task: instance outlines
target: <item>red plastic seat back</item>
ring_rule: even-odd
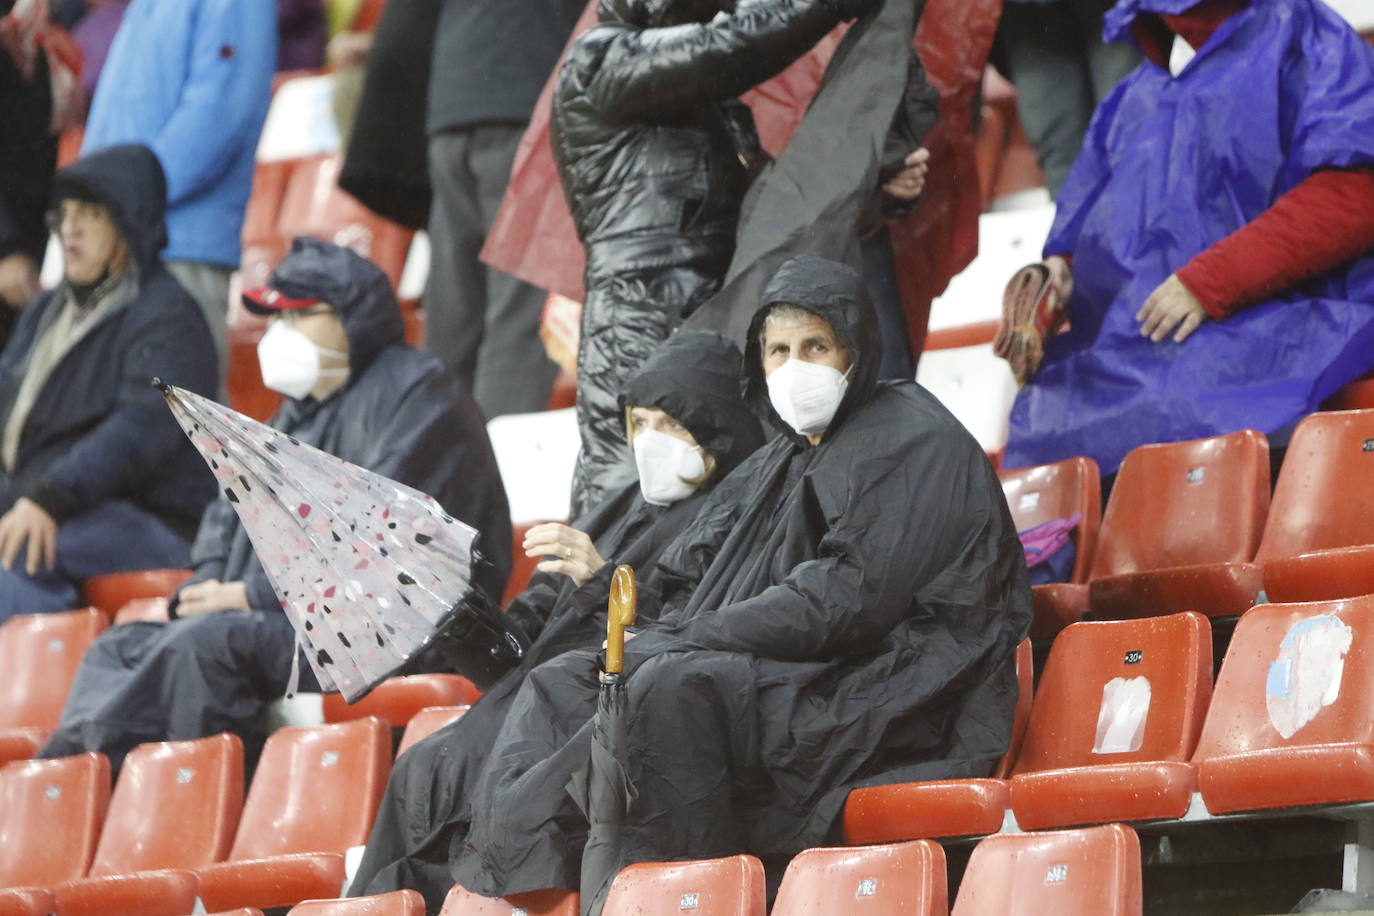
[[[603,909],[603,916],[680,916],[684,911],[718,916],[766,916],[764,869],[760,861],[749,854],[717,859],[670,863],[644,863],[631,865],[622,870],[612,884]]]
[[[31,726],[50,730],[56,727],[69,690],[85,650],[108,626],[108,618],[94,607],[67,612],[13,616],[0,627],[0,723],[0,727]]]
[[[1237,624],[1219,674],[1214,699],[1193,759],[1199,762],[1212,757],[1266,749],[1353,742],[1374,742],[1374,611],[1374,595],[1341,600],[1257,606],[1243,615]]]
[[[427,674],[389,678],[354,704],[347,703],[339,693],[325,694],[322,702],[325,722],[339,722],[369,716],[381,718],[394,728],[404,727],[417,712],[426,707],[470,705],[482,695],[469,680],[457,674]]]
[[[202,739],[140,745],[128,754],[120,773],[90,872],[91,876],[122,874],[161,868],[194,868],[224,860],[229,850],[243,805],[243,747],[239,737],[226,733]]]
[[[945,854],[940,845],[927,839],[909,842],[865,847],[809,849],[795,856],[787,866],[771,916],[828,916],[856,911],[866,916],[948,916]]]
[[[192,576],[192,569],[150,569],[104,575],[87,580],[83,587],[86,601],[112,619],[118,611],[131,601],[139,599],[167,598],[184,582]]]
[[[1252,429],[1208,439],[1140,446],[1129,453],[1121,467],[1103,519],[1090,579],[1187,565],[1251,561],[1259,544],[1269,502],[1269,457],[1266,437]]]
[[[1027,468],[999,471],[999,477],[1017,529],[1023,531],[1050,521],[1079,514],[1083,517],[1075,533],[1076,553],[1071,582],[1080,583],[1086,581],[1097,545],[1101,516],[1101,488],[1100,473],[1096,462],[1087,457],[1076,457],[1059,462]]]
[[[391,893],[347,899],[303,901],[290,909],[288,916],[425,916],[424,898],[415,890],[399,890]]]
[[[412,716],[406,726],[396,753],[398,757],[416,743],[460,718],[469,709],[466,704],[456,706],[432,706],[420,710]]]
[[[278,728],[267,740],[244,807],[243,814],[229,858],[235,860],[266,858],[286,854],[324,852],[339,853],[366,842],[390,769],[390,728],[378,718],[365,718],[326,726]]]
[[[90,862],[110,798],[110,768],[105,756],[93,752],[72,757],[12,762],[0,770],[0,887],[27,885],[46,886],[83,877]]]
[[[991,836],[979,842],[969,860],[953,911],[953,916],[1011,916],[1015,914],[1050,914],[1054,916],[1139,916],[1143,908],[1139,838],[1133,830],[1117,823],[1103,826],[1071,830]]]
[[[490,898],[475,894],[456,884],[446,897],[440,916],[511,916],[518,912],[531,916],[579,916],[579,894],[575,891],[551,889],[516,894],[503,898]]]
[[[1057,636],[1043,670],[1028,729],[1014,772],[1018,774],[1068,767],[1130,762],[1187,760],[1196,744],[1211,693],[1211,628],[1205,617],[1191,612],[1123,621],[1084,622],[1070,625]]]
[[[1034,687],[1032,646],[1029,637],[1020,643],[1015,652],[1016,675],[1018,686],[1018,696],[1014,709],[1013,729],[1009,745],[994,774],[995,778],[1006,778],[1011,772],[1020,753],[1029,724],[1031,713]]]
[[[1374,544],[1374,487],[1358,484],[1374,480],[1374,409],[1312,414],[1300,422],[1289,442],[1257,558],[1260,562],[1322,549]]]

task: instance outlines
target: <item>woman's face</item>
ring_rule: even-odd
[[[630,411],[630,431],[631,439],[640,432],[650,429],[681,440],[693,446],[699,445],[687,428],[661,409],[649,407],[632,407]]]

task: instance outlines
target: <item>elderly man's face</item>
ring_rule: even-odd
[[[60,202],[49,217],[53,230],[58,233],[63,250],[66,277],[69,282],[80,285],[95,283],[108,271],[115,272],[123,268],[127,260],[127,248],[116,224],[106,207],[90,202],[68,199]]]
[[[830,325],[818,316],[798,309],[787,309],[769,315],[764,324],[762,336],[763,368],[766,376],[791,359],[828,366],[842,372],[847,372],[851,361],[848,349],[839,341]]]

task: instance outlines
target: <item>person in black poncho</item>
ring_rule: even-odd
[[[860,278],[845,266],[812,256],[786,261],[768,286],[748,333],[743,373],[746,398],[782,432],[715,487],[693,522],[641,575],[640,607],[652,619],[626,646],[629,778],[636,791],[621,832],[624,862],[693,859],[751,852],[773,868],[807,846],[828,842],[850,789],[873,784],[989,774],[1009,743],[1016,692],[1013,652],[1030,624],[1031,600],[1022,551],[995,472],[975,441],[929,393],[913,382],[877,382],[878,332]],[[584,648],[532,669],[517,693],[468,800],[468,823],[457,824],[451,848],[452,878],[470,891],[495,896],[548,887],[577,888],[587,822],[565,787],[587,763],[597,692],[597,651]]]
[[[691,523],[710,488],[763,443],[759,424],[741,400],[738,385],[741,357],[737,347],[716,331],[690,331],[671,337],[626,385],[620,397],[641,477],[572,526],[542,525],[532,530],[525,546],[531,555],[546,556],[527,589],[508,606],[504,619],[528,647],[520,665],[493,684],[464,717],[409,749],[397,762],[352,887],[353,894],[371,894],[406,888],[421,890],[431,910],[437,912],[452,882],[447,858],[455,824],[465,825],[471,817],[466,808],[472,785],[528,671],[568,651],[599,645],[605,634],[610,577],[615,564],[626,563],[647,572],[660,551]]]

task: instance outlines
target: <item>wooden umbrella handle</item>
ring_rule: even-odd
[[[620,674],[623,669],[623,661],[625,637],[625,628],[633,625],[636,618],[637,592],[635,573],[629,565],[620,565],[615,570],[612,578],[608,611],[605,673],[610,674]]]

